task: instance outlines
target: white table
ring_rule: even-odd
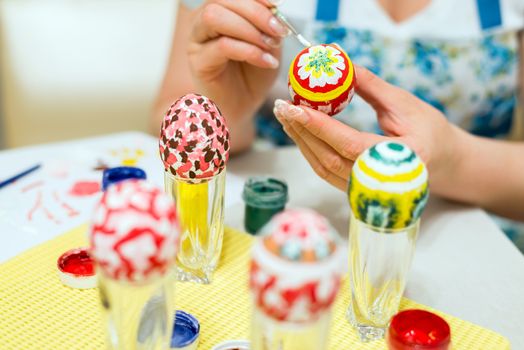
[[[483,211],[432,199],[423,217],[422,227],[405,295],[416,301],[496,331],[509,338],[514,349],[524,349],[524,257],[503,234]],[[0,180],[43,159],[45,165],[43,170],[22,180],[6,189],[0,190],[0,263],[30,247],[52,238],[79,224],[89,220],[91,207],[98,195],[79,199],[67,195],[70,186],[77,179],[99,179],[101,174],[90,169],[99,159],[114,167],[120,163],[127,149],[128,157],[137,148],[144,152],[136,164],[145,169],[150,179],[158,185],[162,185],[162,168],[158,159],[156,138],[139,133],[125,133],[92,139],[0,152]],[[228,197],[226,201],[226,223],[242,230],[243,206],[239,198],[242,181],[238,179],[255,175],[268,174],[288,181],[290,192],[290,206],[311,207],[326,215],[342,235],[347,235],[348,207],[345,194],[331,187],[316,176],[294,147],[265,151],[253,151],[232,159],[228,167]],[[33,203],[38,191],[44,191],[43,197],[48,199],[50,209],[58,212],[60,223],[50,222],[44,213],[35,214],[32,220],[28,221],[26,213]],[[75,206],[80,215],[70,218],[60,212],[60,206],[52,203],[55,192]],[[43,179],[47,182],[25,192],[21,190]],[[61,173],[68,172],[68,176],[60,178]]]

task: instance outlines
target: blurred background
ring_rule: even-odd
[[[148,131],[148,121],[151,111],[151,106],[163,75],[171,43],[178,4],[178,0],[0,0],[0,148],[8,148],[52,141],[70,139],[125,130],[137,130]]]

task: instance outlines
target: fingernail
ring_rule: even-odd
[[[270,3],[275,6],[278,6],[283,3],[283,0],[269,0],[269,4]]]
[[[265,62],[269,64],[271,68],[277,68],[279,65],[279,61],[272,55],[268,53],[264,53],[262,56],[262,58]]]
[[[278,116],[276,117],[282,117],[285,113],[287,110],[288,103],[285,101],[281,99],[276,99],[274,105],[274,110],[277,112],[274,114]]]
[[[283,121],[282,118],[281,113],[279,111],[276,106],[273,109],[273,113],[277,119],[277,120],[281,122]]]
[[[269,22],[269,25],[274,32],[278,35],[282,37],[284,37],[288,35],[289,33],[289,29],[282,24],[276,17],[272,16]]]
[[[288,109],[286,114],[285,115],[287,120],[294,121],[296,121],[302,124],[304,124],[307,122],[308,118],[305,112],[301,108],[294,105],[288,105]]]
[[[281,46],[281,40],[278,39],[267,35],[266,34],[262,34],[262,40],[264,43],[270,47],[275,48],[277,48]]]
[[[307,115],[304,110],[281,99],[277,99],[275,102],[275,108],[277,112],[280,116],[284,118],[288,121],[295,121],[304,124],[308,121],[309,117]]]

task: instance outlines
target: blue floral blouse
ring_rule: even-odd
[[[315,42],[336,42],[344,48],[355,63],[364,66],[391,83],[407,90],[440,110],[454,123],[478,135],[492,137],[502,137],[507,135],[511,129],[516,102],[517,81],[519,61],[517,32],[511,32],[488,34],[481,38],[450,42],[445,41],[417,39],[400,41],[378,35],[368,30],[357,30],[334,25],[319,25],[314,32]],[[362,100],[356,98],[338,118],[361,130],[381,132],[372,113]]]

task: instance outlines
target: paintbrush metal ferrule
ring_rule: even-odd
[[[271,10],[275,17],[288,29],[303,46],[307,47],[311,47],[312,45],[310,41],[306,39],[303,35],[299,33],[296,29],[287,19],[278,9],[277,7],[272,7]]]

